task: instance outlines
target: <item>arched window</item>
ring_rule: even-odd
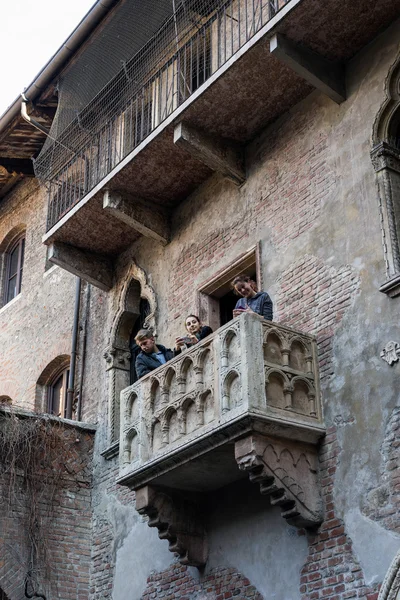
[[[379,289],[391,297],[400,296],[400,57],[392,68],[388,78],[387,96],[374,124],[373,133],[373,147],[371,153],[373,165],[375,169],[378,187],[380,217],[386,274],[386,280]]]
[[[69,369],[65,369],[54,378],[48,387],[48,412],[56,416],[66,418],[67,397],[67,393],[69,377]]]
[[[68,384],[69,378],[70,356],[65,354],[56,357],[46,366],[40,375],[36,383],[35,411],[42,413],[47,413],[62,417],[65,417]]]
[[[1,395],[0,398],[0,404],[12,405],[12,400],[9,396],[3,395]]]
[[[8,253],[6,270],[5,293],[5,303],[9,302],[19,294],[21,290],[22,279],[24,258],[25,242],[25,237],[21,237],[10,249]]]

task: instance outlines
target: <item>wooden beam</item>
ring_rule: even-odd
[[[344,70],[344,66],[339,63],[333,63],[307,48],[299,45],[291,41],[279,34],[275,34],[270,41],[270,52],[277,58],[288,66],[317,89],[339,104],[346,100],[346,96]]]
[[[218,139],[181,122],[175,127],[174,134],[174,143],[187,151],[196,159],[202,162],[211,169],[220,173],[237,185],[243,184],[246,178],[245,174],[243,153],[241,147],[224,139]]]
[[[85,251],[75,247],[59,242],[55,242],[49,246],[48,255],[49,261],[59,266],[65,270],[73,274],[78,276],[92,285],[108,292],[112,288],[113,282],[113,270],[111,260],[99,255]]]
[[[103,208],[108,212],[140,233],[144,236],[154,239],[164,245],[168,244],[170,237],[170,230],[167,216],[161,212],[159,208],[139,200],[135,200],[118,193],[106,190],[103,197]]]

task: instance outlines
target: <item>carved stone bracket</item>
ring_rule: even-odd
[[[178,555],[181,564],[199,567],[204,566],[207,560],[208,550],[205,530],[197,507],[184,497],[177,494],[167,493],[151,486],[147,486],[136,490],[136,508],[140,514],[146,514],[149,518],[149,527],[157,527],[160,539],[167,539],[169,543],[169,550]]]
[[[130,359],[131,355],[129,350],[118,348],[114,346],[110,346],[105,350],[104,355],[107,365],[106,369],[108,370],[114,368],[124,370],[130,370]]]
[[[380,354],[381,358],[387,362],[391,366],[396,362],[400,361],[400,344],[393,341],[389,341],[385,346]]]
[[[322,505],[318,487],[317,472],[317,456],[315,448],[288,442],[284,443],[279,440],[259,435],[250,435],[235,443],[235,458],[240,469],[248,472],[250,481],[259,484],[261,494],[269,496],[272,505],[277,505],[281,507],[281,513],[288,523],[300,527],[315,527],[322,522]]]

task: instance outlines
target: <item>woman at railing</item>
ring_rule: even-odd
[[[209,326],[205,325],[203,326],[198,316],[190,314],[186,317],[185,322],[185,326],[188,333],[187,336],[177,337],[175,341],[175,354],[180,353],[184,346],[190,347],[197,343],[209,335],[213,332]]]
[[[237,303],[233,312],[233,316],[236,317],[245,312],[252,312],[261,315],[267,320],[272,321],[273,319],[273,306],[272,301],[268,293],[263,291],[258,292],[256,282],[245,274],[240,274],[235,277],[231,284],[231,286],[235,294],[241,296]]]

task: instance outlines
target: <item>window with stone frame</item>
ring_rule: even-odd
[[[48,398],[47,397],[48,405],[48,413],[59,417],[66,418],[67,400],[67,395],[69,376],[69,368],[64,369],[56,375],[48,386],[47,390]]]
[[[3,306],[8,303],[20,294],[22,286],[22,279],[24,266],[25,248],[25,227],[19,226],[9,232],[6,237],[0,245],[0,251],[1,291],[1,305]]]
[[[64,418],[65,414],[70,363],[70,355],[64,354],[56,357],[44,368],[36,383],[35,402],[35,408],[36,412],[53,414]]]
[[[373,132],[373,145],[371,156],[376,176],[383,249],[385,264],[386,280],[380,287],[380,291],[393,298],[400,295],[400,56],[391,69],[387,82],[386,99],[375,121]]]
[[[241,273],[245,273],[254,279],[259,289],[262,287],[262,277],[260,259],[260,244],[258,243],[247,251],[239,256],[223,269],[204,282],[198,289],[198,313],[202,322],[207,323],[214,331],[232,319],[233,315],[232,313],[238,299],[234,294],[231,288],[231,282],[235,276]]]

